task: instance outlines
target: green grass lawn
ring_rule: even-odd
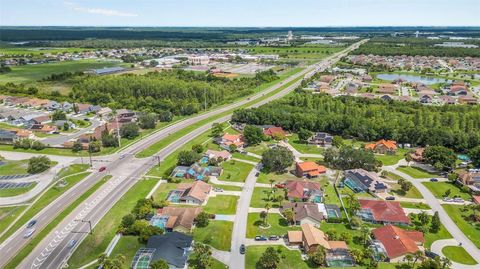
[[[401,200],[400,205],[405,208],[423,209],[430,209],[430,206],[428,204],[422,203],[403,202],[402,202]]]
[[[3,160],[4,164],[0,165],[0,175],[19,175],[28,174],[27,169],[29,160],[27,159],[25,160],[20,160],[16,161],[10,160]]]
[[[338,52],[345,47],[341,46],[315,45],[308,44],[303,46],[289,47],[265,47],[261,46],[251,47],[247,47],[246,49],[249,53],[256,54],[278,54],[281,58],[286,59],[297,60],[301,61],[308,60],[319,60]]]
[[[124,269],[129,269],[135,255],[136,251],[140,248],[145,247],[145,244],[140,243],[137,236],[122,236],[113,250],[110,257],[114,257],[119,254],[121,254],[125,256],[125,262],[122,267]]]
[[[424,198],[415,186],[413,186],[406,192],[402,190],[399,184],[390,184],[391,190],[393,193],[401,197],[419,199]]]
[[[401,166],[396,169],[414,178],[430,178],[437,177],[438,175],[430,173],[420,168],[416,167],[408,166],[409,167],[403,166]]]
[[[397,154],[386,154],[382,155],[376,154],[375,157],[377,160],[381,161],[383,165],[387,166],[396,164],[397,163],[402,159],[403,159],[407,151],[408,150],[399,148],[396,153]]]
[[[274,184],[288,180],[297,180],[301,179],[292,174],[288,172],[286,173],[266,173],[262,171],[257,179],[257,183],[263,183],[270,184],[270,179],[272,179],[275,181]]]
[[[226,185],[222,185],[209,183],[213,188],[220,188],[226,191],[237,191],[241,192],[242,191],[242,187]]]
[[[58,178],[63,178],[63,177],[78,173],[86,171],[90,166],[88,165],[90,164],[73,164],[69,166],[62,169],[57,175]]]
[[[443,207],[462,232],[480,249],[480,223],[475,223],[468,219],[467,221],[465,218],[472,214],[472,210],[462,211],[464,206],[458,205],[443,204]]]
[[[253,238],[258,235],[263,235],[267,236],[274,235],[282,236],[286,234],[291,230],[300,230],[300,226],[289,226],[284,218],[280,214],[272,213],[268,213],[268,222],[271,227],[267,229],[260,228],[260,224],[264,221],[260,218],[260,213],[249,213],[247,223],[247,238]]]
[[[178,185],[178,183],[168,183],[164,182],[163,184],[162,182],[153,194],[154,200],[160,201],[161,200],[165,200],[167,197],[168,193],[172,190],[176,189]],[[182,179],[182,182],[180,183],[192,183],[195,181],[187,179]]]
[[[232,155],[233,158],[235,158],[249,161],[254,162],[260,162],[261,160],[255,157],[244,154],[242,154],[238,152],[234,152]]]
[[[156,184],[158,180],[140,180],[122,196],[118,202],[113,206],[93,229],[93,234],[87,236],[80,244],[74,253],[73,253],[68,262],[71,268],[78,268],[97,258],[100,254],[104,252],[108,245],[115,235],[122,218],[131,211],[139,199],[144,198]]]
[[[97,190],[113,176],[110,175],[105,176],[90,188],[84,193],[76,200],[71,203],[65,210],[61,212],[46,226],[40,231],[38,231],[32,236],[33,238],[20,252],[9,261],[5,268],[16,268],[19,263],[30,253],[33,251],[33,250],[57,225],[77,207],[82,203]]]
[[[234,160],[230,160],[222,163],[221,166],[223,170],[222,174],[218,177],[219,180],[226,181],[241,182],[245,182],[245,181],[247,177],[250,172],[254,167],[252,164],[250,164]]]
[[[90,69],[96,69],[105,67],[120,66],[128,66],[125,64],[120,62],[106,61],[84,60],[80,60],[76,61],[68,61],[51,63],[43,64],[29,65],[17,66],[11,67],[12,71],[8,73],[0,75],[0,83],[13,82],[17,83],[26,82],[30,82],[42,79],[52,74],[57,74],[65,72],[69,72],[84,71]]]
[[[4,231],[23,211],[27,206],[14,206],[10,207],[0,207],[0,231]]]
[[[261,142],[260,144],[256,145],[249,146],[245,148],[245,150],[251,153],[256,154],[261,156],[267,149],[268,151],[268,144],[265,142]]]
[[[231,245],[232,234],[233,226],[233,222],[229,221],[210,220],[207,227],[197,228],[199,227],[194,228],[193,233],[194,240],[197,242],[201,242],[209,245],[216,249],[226,251],[230,251]]]
[[[273,246],[275,249],[280,248],[282,254],[279,256],[285,255],[285,258],[280,261],[277,268],[280,269],[293,269],[291,268],[299,269],[320,268],[311,265],[306,261],[302,260],[301,256],[301,252],[298,250],[290,250],[283,246]],[[267,248],[269,246],[248,246],[246,249],[246,255],[245,262],[246,260],[245,269],[254,269],[261,268],[257,266],[257,264],[260,258]]]
[[[449,197],[453,197],[457,196],[462,198],[468,201],[472,198],[470,194],[462,191],[459,187],[452,183],[448,182],[422,182],[432,193],[435,197],[439,198],[443,198],[444,193],[449,189],[451,190],[451,195],[450,193]]]
[[[36,201],[14,225],[0,238],[0,242],[2,242],[22,226],[28,222],[33,216],[39,212],[46,206],[56,199],[61,195],[80,181],[87,177],[90,173],[86,172],[81,174],[68,177],[64,179],[67,184],[63,188],[56,185],[49,189]]]
[[[270,198],[270,200],[268,200],[268,194],[266,193],[271,193],[272,189],[270,188],[259,187],[255,187],[253,193],[252,198],[250,203],[250,207],[259,208],[264,208],[267,203],[269,203],[271,207],[275,208],[280,207],[280,203],[272,201],[273,196],[277,196],[284,195],[284,191],[282,189],[278,189],[274,188],[276,191]],[[286,202],[286,200],[282,200],[282,202]]]
[[[348,227],[347,224],[343,223],[330,223],[322,222],[320,226],[320,230],[324,231],[322,232],[334,231],[338,234],[336,235],[341,235],[342,233],[349,234],[349,239],[347,242],[349,248],[364,249],[363,245],[362,244],[361,234],[360,230],[353,230]]]
[[[324,150],[324,148],[318,147],[314,145],[307,144],[300,141],[299,140],[298,135],[295,133],[288,137],[288,143],[294,148],[301,153],[306,154],[323,154]]]
[[[452,261],[457,263],[469,265],[473,265],[477,264],[477,263],[473,257],[462,247],[456,246],[447,246],[442,249],[442,253],[448,258]]]
[[[1,189],[0,190],[0,197],[10,197],[19,195],[27,192],[33,189],[37,184],[38,183],[34,182],[30,185],[31,186],[20,188]]]
[[[226,195],[218,195],[214,197],[210,197],[205,207],[204,208],[205,211],[214,214],[222,214],[231,215],[235,214],[237,205],[237,202],[239,197],[238,196]]]

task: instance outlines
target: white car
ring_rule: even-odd
[[[35,232],[35,228],[30,228],[25,231],[27,232],[25,232],[23,237],[26,238],[28,238]]]

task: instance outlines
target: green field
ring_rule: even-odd
[[[241,182],[245,182],[245,181],[247,177],[250,172],[254,167],[252,164],[250,164],[234,160],[230,160],[222,163],[221,166],[223,170],[222,174],[218,177],[219,180],[226,181]]]
[[[462,191],[459,187],[452,183],[448,182],[422,182],[422,184],[426,186],[435,197],[439,198],[443,198],[444,195],[446,191],[450,189],[451,193],[448,197],[453,197],[457,196],[462,198],[467,201],[471,201],[471,195],[468,193]]]
[[[322,59],[345,48],[341,46],[333,47],[335,46],[319,45],[304,45],[306,46],[288,47],[263,47],[265,46],[249,47],[245,49],[250,53],[255,54],[278,54],[281,59],[300,60],[317,60]]]
[[[28,174],[27,170],[28,166],[28,160],[20,160],[16,161],[6,160],[1,161],[4,162],[0,167],[0,175],[19,175]]]
[[[306,154],[323,154],[324,150],[324,148],[313,145],[307,144],[300,141],[299,140],[298,135],[295,133],[290,136],[288,136],[288,143],[294,148],[301,153]]]
[[[442,249],[442,253],[448,258],[452,261],[457,263],[469,265],[474,265],[478,263],[473,258],[463,247],[455,246],[447,246]]]
[[[270,202],[268,199],[268,194],[266,193],[271,193],[273,189],[269,188],[259,187],[255,187],[253,193],[250,205],[250,207],[259,208],[264,208],[267,203],[269,203],[271,207],[276,208],[280,207],[280,203],[272,201],[271,202],[273,194],[270,198]],[[276,189],[277,191],[276,190],[275,196],[277,196],[284,195],[284,191],[281,189]],[[284,199],[282,202],[285,201]]]
[[[266,236],[275,235],[281,236],[286,235],[288,231],[293,230],[300,230],[300,226],[289,226],[286,220],[280,214],[274,213],[269,213],[268,216],[267,221],[270,225],[270,228],[266,229],[260,227],[263,220],[260,217],[260,213],[249,213],[247,223],[247,233],[246,238],[253,238],[258,235],[262,235]]]
[[[40,56],[44,54],[54,54],[67,52],[72,53],[87,51],[91,51],[95,49],[87,48],[80,48],[70,47],[66,48],[44,47],[29,48],[9,47],[3,47],[3,43],[1,48],[0,46],[0,55],[11,56]]]
[[[430,178],[437,177],[438,175],[431,173],[428,172],[420,168],[416,167],[408,166],[409,167],[403,166],[401,166],[396,169],[414,178]]]
[[[415,186],[413,186],[406,192],[402,190],[399,184],[390,184],[391,188],[391,192],[399,196],[407,198],[412,198],[419,199],[424,198]]]
[[[231,241],[233,226],[233,222],[227,221],[214,220],[210,220],[208,226],[200,228],[196,227],[193,231],[194,240],[197,242],[201,242],[209,245],[216,249],[226,251],[230,251]]]
[[[21,214],[26,207],[27,206],[14,206],[10,207],[0,207],[0,231],[2,231],[2,232]]]
[[[430,206],[424,203],[420,203],[404,202],[400,202],[400,205],[405,208],[423,209],[430,209]]]
[[[470,210],[463,211],[463,206],[457,205],[444,204],[443,207],[461,231],[480,249],[480,225],[478,222],[476,223],[471,220],[465,219],[474,212]]]
[[[277,249],[281,249],[281,255],[279,256],[285,255],[278,265],[277,269],[293,269],[291,268],[299,269],[320,268],[310,264],[306,261],[302,260],[301,256],[301,252],[298,250],[290,250],[283,246],[279,245],[277,246],[271,246]],[[267,248],[269,246],[248,246],[246,250],[246,255],[245,262],[246,260],[245,269],[254,269],[261,268],[257,264],[260,258]]]
[[[106,61],[84,60],[79,60],[77,61],[68,61],[51,63],[30,65],[17,66],[11,67],[12,71],[8,73],[4,74],[0,74],[0,83],[5,83],[9,82],[22,83],[31,82],[35,81],[40,80],[52,74],[57,74],[65,72],[71,72],[84,71],[90,69],[97,69],[106,67],[119,66],[126,66],[125,64],[118,62]]]
[[[239,198],[238,196],[226,195],[218,195],[217,193],[217,196],[209,198],[207,203],[205,207],[204,208],[205,211],[214,214],[219,214],[234,215],[236,211],[236,208],[237,202]]]
[[[399,148],[395,154],[384,154],[382,155],[376,154],[375,157],[377,160],[381,161],[384,166],[386,166],[393,165],[397,163],[402,159],[403,159],[407,151],[408,150]]]
[[[113,250],[110,257],[114,257],[119,254],[123,255],[124,256],[126,261],[121,268],[125,269],[129,269],[134,257],[137,250],[142,247],[145,247],[145,245],[139,242],[137,236],[122,236]]]

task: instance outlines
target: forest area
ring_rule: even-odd
[[[273,125],[280,126],[287,130],[296,132],[302,128],[316,132],[327,132],[347,138],[354,138],[364,141],[372,141],[382,139],[393,139],[400,143],[406,143],[423,146],[444,146],[462,153],[480,144],[480,106],[424,106],[418,103],[393,101],[389,102],[378,99],[374,100],[344,96],[336,98],[325,95],[315,95],[301,92],[254,109],[244,109],[235,111],[232,118],[233,121],[257,125]]]

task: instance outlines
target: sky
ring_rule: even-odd
[[[266,27],[271,26],[294,27],[351,26],[480,26],[480,0],[0,0],[0,25],[5,26],[123,26],[204,26],[236,27],[247,26]]]

